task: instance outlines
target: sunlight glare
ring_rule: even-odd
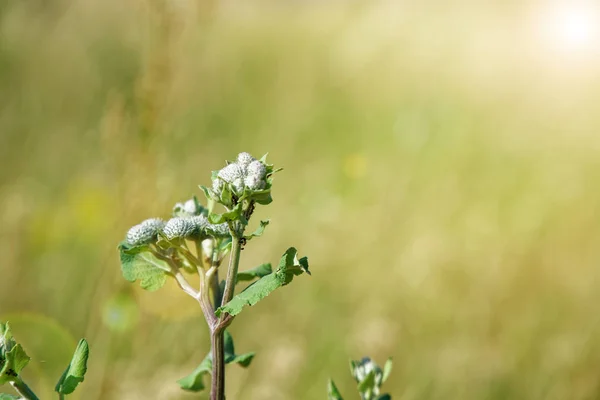
[[[600,20],[598,7],[590,4],[571,2],[564,2],[554,6],[543,15],[541,23],[544,37],[547,43],[555,50],[566,52],[580,52],[587,53],[599,50],[600,42],[600,37],[599,24]]]

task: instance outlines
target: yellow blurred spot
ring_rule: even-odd
[[[188,318],[195,317],[201,314],[200,308],[197,302],[183,292],[177,285],[174,279],[169,278],[165,286],[159,289],[158,293],[144,290],[136,282],[135,294],[140,308],[143,312],[152,314],[168,320],[183,320]],[[191,285],[197,287],[198,277],[186,275],[186,278]]]
[[[362,178],[366,175],[367,165],[367,161],[365,157],[361,154],[356,153],[347,156],[344,161],[344,172],[346,176],[352,179],[358,179]]]
[[[78,233],[80,237],[87,237],[92,241],[102,236],[110,228],[113,221],[113,211],[116,207],[114,195],[113,197],[106,188],[99,186],[94,186],[81,182],[72,186],[68,194],[68,198],[66,204],[73,222],[73,227]]]

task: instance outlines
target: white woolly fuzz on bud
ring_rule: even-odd
[[[243,152],[238,154],[237,159],[237,164],[244,169],[252,162],[256,160],[252,155],[246,152]]]
[[[164,227],[163,232],[168,239],[181,238],[185,238],[190,236],[196,233],[196,225],[191,218],[176,217],[169,220]]]
[[[204,255],[209,258],[213,258],[212,257],[214,246],[214,240],[212,239],[204,239],[201,244]]]
[[[265,188],[266,186],[266,182],[262,179],[256,175],[249,175],[245,177],[244,183],[246,187],[252,190],[261,190]]]
[[[206,229],[209,224],[207,217],[204,215],[198,215],[200,216],[195,216],[190,218],[190,221],[194,224],[194,228],[197,233],[205,232]]]
[[[194,202],[194,199],[191,199],[189,200],[188,200],[184,203],[182,208],[183,210],[184,211],[190,214],[195,214],[199,211],[195,200]]]
[[[162,230],[165,225],[164,221],[158,218],[151,218],[153,219],[148,219],[137,225],[136,225],[129,230],[126,236],[126,242],[133,246],[137,246],[151,243],[153,241],[157,238],[158,233]]]
[[[207,233],[211,234],[212,236],[222,238],[229,237],[230,235],[229,227],[227,223],[223,223],[219,224],[208,224],[207,228],[206,229]]]
[[[263,180],[266,176],[266,166],[260,161],[256,160],[251,162],[248,166],[247,171],[247,176],[255,176]]]
[[[233,163],[228,165],[219,171],[217,177],[213,182],[213,190],[218,193],[222,190],[223,186],[223,181],[229,183],[233,186],[234,190],[238,192],[242,192],[243,190],[244,171],[237,163]]]

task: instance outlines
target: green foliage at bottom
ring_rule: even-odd
[[[203,380],[205,375],[210,375],[212,368],[212,355],[210,351],[205,357],[197,368],[189,375],[177,381],[182,389],[190,391],[197,392],[204,390],[205,386]],[[224,333],[224,349],[225,363],[227,364],[236,363],[244,368],[249,366],[254,357],[255,353],[251,352],[239,355],[236,355],[232,335],[226,330]]]

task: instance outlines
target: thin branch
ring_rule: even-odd
[[[164,255],[154,248],[150,248],[154,256],[159,259],[168,263],[170,267],[170,273],[176,280],[181,289],[187,294],[196,299],[198,299],[200,295],[199,292],[194,289],[185,278],[181,272],[179,266],[173,258]]]

